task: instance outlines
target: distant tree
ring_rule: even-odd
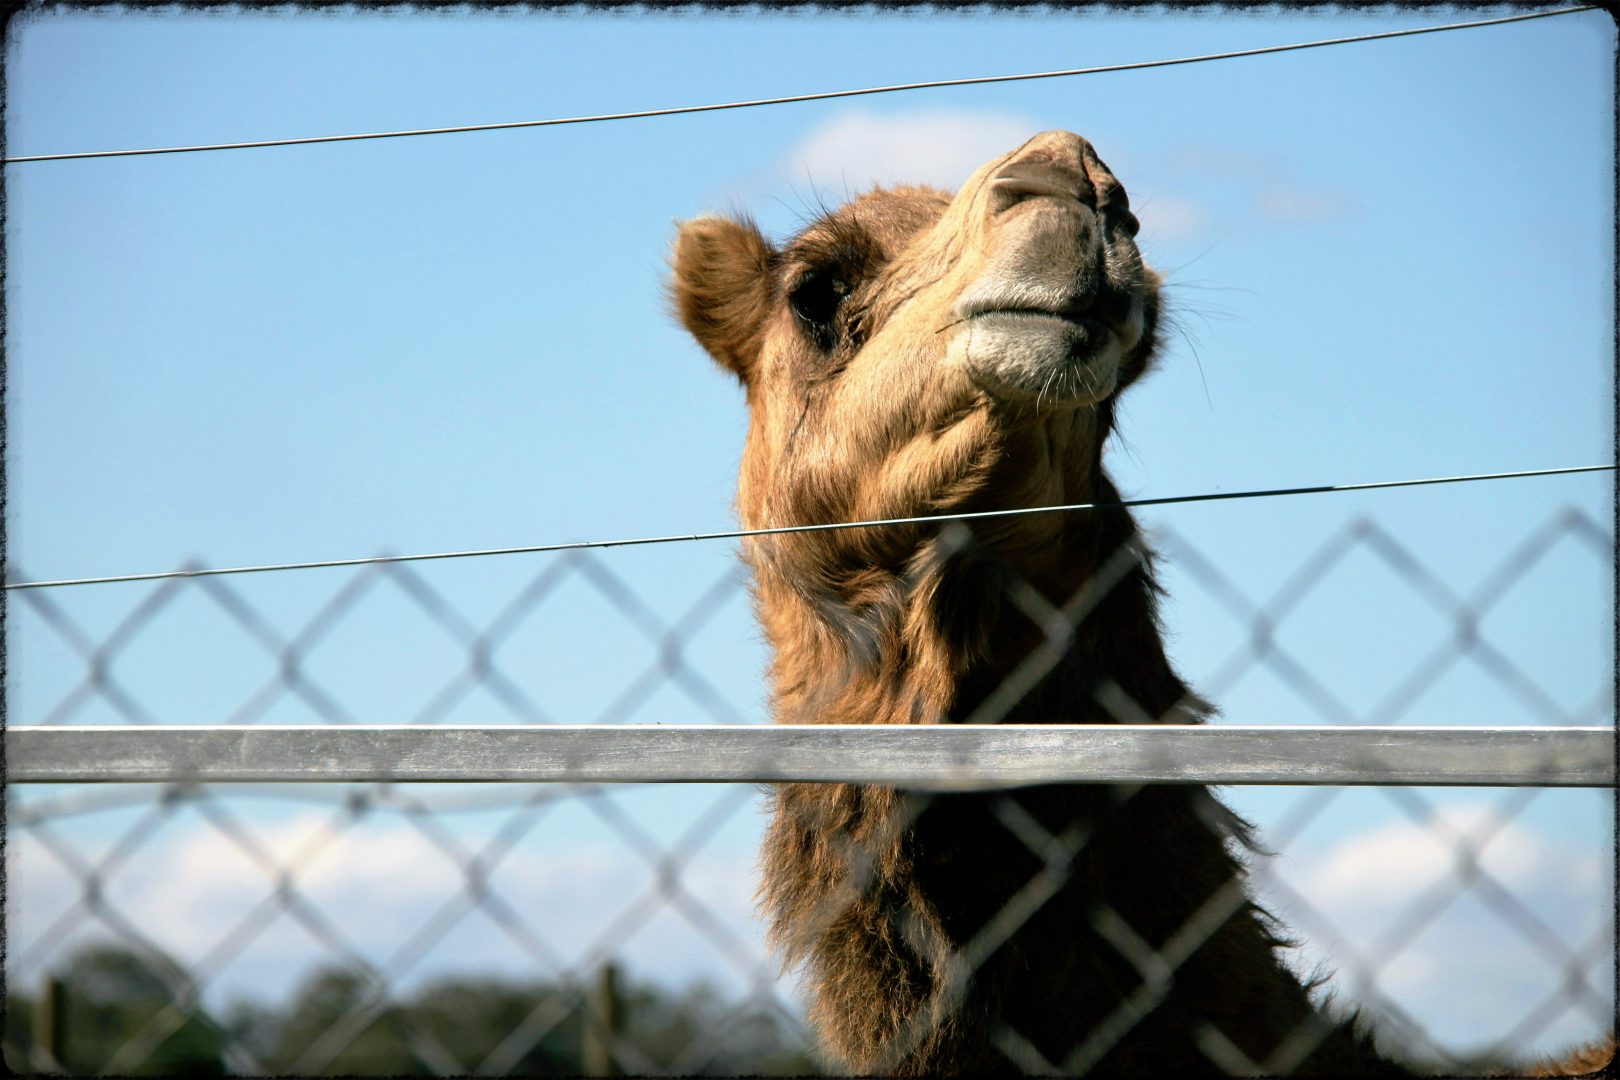
[[[118,945],[96,944],[75,952],[59,975],[64,984],[61,1022],[63,1033],[58,1062],[71,1074],[92,1074],[108,1071],[130,1076],[224,1076],[224,1033],[200,1013],[185,1011],[160,1020],[175,1004],[175,994],[156,968],[179,969],[164,955],[142,956]],[[7,1016],[8,1066],[15,1048],[25,1071],[37,1072],[29,1056],[35,1040],[40,1037],[38,999],[12,997]],[[143,1050],[140,1045],[149,1037],[154,1041]],[[171,1020],[179,1023],[169,1031]]]
[[[385,1001],[377,1005],[368,1005],[356,1014],[362,1021],[349,1037],[341,1037],[337,1027],[350,1022],[351,1013],[371,998],[369,984],[363,977],[345,969],[326,968],[305,979],[286,1013],[275,1020],[259,1016],[261,1042],[269,1045],[261,1061],[269,1072],[298,1075],[430,1075],[433,1071],[412,1052],[398,1006]],[[273,1028],[274,1038],[266,1037]]]
[[[705,1061],[697,1061],[692,1058],[707,1058],[710,1047],[697,1044],[713,1026],[718,1014],[718,996],[709,984],[698,982],[676,997],[651,984],[623,985],[619,996],[620,1030],[617,1036],[661,1071],[690,1060],[692,1066],[681,1071],[695,1075],[702,1074]]]
[[[283,1014],[252,1004],[237,1005],[230,1018],[230,1032],[251,1048],[268,1071],[303,1074],[313,1071],[329,1075],[432,1075],[474,1072],[555,991],[542,985],[518,985],[493,980],[445,979],[430,983],[404,1001],[367,1005],[355,1014],[363,1023],[347,1019],[356,1008],[372,998],[367,980],[346,969],[326,968],[306,979]],[[560,1018],[504,1064],[512,1075],[578,1075],[581,1022],[578,1007],[562,1008]],[[349,1034],[339,1030],[339,1025],[359,1023]]]
[[[36,1004],[34,999],[10,984],[9,978],[4,1001],[5,1019],[3,1044],[4,1062],[7,1073],[13,1075],[36,1071],[29,1056],[35,1040],[34,1019]]]
[[[808,1031],[763,1006],[740,1010],[723,1029],[710,1037],[723,1048],[709,1066],[698,1066],[699,1070],[714,1075],[802,1076],[820,1074],[822,1070],[808,1049]]]
[[[765,1006],[729,1000],[711,985],[700,980],[675,995],[646,984],[624,992],[621,1010],[624,1020],[620,1037],[661,1071],[676,1068],[684,1075],[717,1076],[744,1075],[811,1075],[820,1071],[804,1045],[803,1038]]]
[[[267,1073],[278,1075],[352,1075],[413,1076],[474,1073],[489,1063],[514,1076],[579,1075],[583,1070],[584,1008],[579,991],[541,983],[458,977],[433,980],[401,999],[374,1000],[371,983],[360,973],[337,967],[318,969],[305,978],[283,1008],[250,1001],[233,1004],[222,1026],[192,1015],[137,1060],[126,1047],[175,999],[159,968],[172,963],[163,957],[144,958],[118,946],[95,946],[75,954],[64,970],[66,1048],[62,1064],[74,1074],[96,1074],[115,1064],[118,1075],[222,1076],[227,1047],[243,1050]],[[651,984],[619,984],[615,1048],[619,1073],[635,1074],[637,1064],[694,1075],[801,1075],[817,1071],[791,1024],[766,1008],[733,1001],[702,982],[674,994]],[[38,1033],[38,999],[14,992],[8,1002],[5,1033],[6,1063],[12,1072],[38,1072],[29,1055]]]
[[[278,1043],[282,1018],[278,1011],[259,1002],[235,1001],[224,1013],[223,1028],[230,1043],[247,1051],[255,1061],[269,1069],[269,1063]]]
[[[444,1071],[470,1073],[481,1068],[499,1050],[495,1063],[512,1075],[549,1076],[581,1074],[584,1021],[580,992],[543,984],[457,977],[429,982],[398,1003],[383,1007],[348,1047],[314,1063],[326,1074],[417,1075]],[[791,1025],[763,1010],[742,1007],[700,982],[675,995],[650,984],[628,985],[620,992],[617,1046],[620,1072],[635,1073],[637,1063],[661,1070],[677,1066],[687,1075],[802,1075],[818,1071]],[[261,1055],[268,1068],[292,1071],[308,1048],[316,1044],[364,994],[364,981],[349,973],[328,969],[309,979],[280,1023],[272,1051]],[[272,1019],[243,1012],[237,1021],[246,1036],[255,1024],[265,1032],[275,1026]],[[507,1041],[530,1023],[539,1024],[532,1037],[509,1046]]]
[[[518,985],[494,981],[459,978],[442,980],[425,986],[411,998],[406,1010],[410,1023],[450,1051],[468,1072],[478,1068],[534,1015],[544,1029],[530,1045],[512,1047],[515,1057],[503,1056],[502,1062],[511,1074],[541,1076],[580,1074],[583,1023],[579,1004],[560,1001],[556,989],[542,984]],[[553,1005],[555,1012],[540,1008],[544,1004]]]

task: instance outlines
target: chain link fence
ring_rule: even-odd
[[[801,988],[768,946],[753,907],[762,791],[748,785],[173,784],[41,785],[8,791],[7,1064],[16,1071],[104,1074],[795,1074],[821,1070]],[[664,589],[637,585],[624,560],[579,551],[548,559],[534,575],[391,564],[275,579],[184,578],[114,589],[10,592],[11,720],[37,725],[219,723],[762,723],[766,718],[744,575],[728,558],[662,553]],[[1308,944],[1290,955],[1305,977],[1322,961],[1338,973],[1328,987],[1375,1019],[1386,1050],[1419,1067],[1454,1070],[1590,1039],[1612,1028],[1611,793],[1523,787],[1464,797],[1418,788],[1287,787],[1228,796],[1262,828],[1247,874],[1215,889],[1170,932],[1132,924],[1133,912],[1095,905],[1089,928],[1123,978],[1115,1007],[1063,1053],[1007,1023],[989,1034],[1000,1055],[1022,1072],[1075,1074],[1117,1063],[1116,1048],[1148,1029],[1183,965],[1256,894]],[[1548,682],[1520,605],[1553,552],[1577,590],[1609,610],[1613,537],[1582,511],[1566,510],[1532,530],[1464,595],[1376,522],[1353,519],[1258,600],[1176,529],[1153,530],[1181,615],[1236,628],[1192,647],[1186,674],[1232,723],[1419,724],[1476,701],[1495,707],[1462,723],[1613,724],[1609,641]],[[948,1011],[1010,939],[1038,931],[1118,808],[1152,798],[1153,786],[1108,785],[1095,827],[1053,827],[1038,794],[904,794],[896,829],[974,802],[1028,874],[968,931],[954,935],[937,998]],[[994,724],[1041,682],[1106,589],[1099,585],[1060,608],[1016,580],[1006,594],[1046,635],[974,719]],[[1312,609],[1334,580],[1378,570],[1382,604],[1401,614],[1390,671],[1365,666],[1388,642],[1319,635],[1317,622],[1352,627],[1351,616]],[[1331,1035],[1313,1019],[1257,1060],[1215,1022],[1193,1034],[1214,1070],[1234,1074],[1289,1073]],[[875,870],[875,848],[851,843],[843,880],[794,930],[808,939],[849,914]],[[933,1037],[939,1015],[920,1013],[891,1033],[894,1055]],[[1120,723],[1151,721],[1130,699],[1101,702]],[[1512,970],[1512,985],[1483,994],[1482,978]]]

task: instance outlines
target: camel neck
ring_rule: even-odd
[[[913,547],[914,554],[898,568],[864,567],[807,581],[786,576],[782,558],[756,560],[758,611],[774,652],[771,674],[777,720],[789,723],[1107,723],[1191,720],[1202,710],[1168,664],[1159,632],[1150,558],[1127,511],[1109,508],[1065,521],[1057,541],[1034,558],[1016,548],[997,522],[967,535],[961,526],[948,526]]]

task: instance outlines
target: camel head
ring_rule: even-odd
[[[820,217],[778,248],[749,221],[703,216],[682,225],[674,248],[672,294],[681,320],[707,352],[744,384],[751,415],[737,494],[741,521],[751,528],[1028,507],[1099,499],[1102,447],[1119,393],[1144,371],[1155,349],[1158,277],[1145,267],[1133,240],[1138,226],[1122,187],[1086,139],[1052,130],[983,165],[955,195],[923,187],[878,188]],[[937,526],[864,529],[762,538],[747,549],[767,602],[775,581],[813,603],[832,597],[848,612],[927,562],[941,532]],[[1073,514],[975,521],[973,538],[1021,575],[1039,581],[1072,564]],[[1057,593],[1074,583],[1053,581]]]
[[[749,222],[707,216],[683,224],[675,247],[673,292],[680,317],[702,346],[745,385],[752,414],[738,496],[742,521],[756,527],[1028,505],[1086,497],[1116,395],[1142,372],[1154,349],[1157,278],[1143,263],[1132,238],[1138,229],[1123,188],[1084,138],[1052,130],[983,165],[955,196],[916,186],[874,190],[823,216],[778,249]]]

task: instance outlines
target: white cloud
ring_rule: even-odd
[[[1008,113],[941,110],[880,116],[861,109],[843,113],[810,133],[774,164],[775,181],[811,186],[810,196],[835,204],[876,184],[926,184],[953,192],[982,164],[1016,147],[1046,127],[1037,120]],[[1155,195],[1132,201],[1143,224],[1146,243],[1175,243],[1195,238],[1207,232],[1210,218],[1204,207],[1191,199],[1172,195]],[[1118,147],[1106,158],[1121,165],[1129,147]],[[1123,177],[1130,191],[1130,176]]]
[[[1012,150],[1043,129],[1037,121],[1008,113],[945,110],[912,112],[881,116],[860,109],[842,113],[812,132],[778,160],[774,170],[780,179],[795,183],[811,182],[816,193],[826,192],[829,199],[840,201],[877,183],[926,184],[954,191],[980,166],[992,158]]]
[[[1307,944],[1298,959],[1303,970],[1325,960],[1348,1001],[1369,1002],[1356,984],[1361,963],[1373,966],[1375,1012],[1378,997],[1395,1003],[1443,1045],[1461,1053],[1478,1048],[1482,1041],[1516,1028],[1540,1002],[1560,993],[1561,963],[1571,953],[1587,954],[1613,914],[1604,853],[1571,845],[1517,820],[1503,821],[1495,805],[1475,802],[1440,803],[1437,823],[1399,821],[1370,828],[1317,853],[1268,861],[1259,877],[1275,876],[1289,891],[1270,895],[1267,902]],[[1594,1036],[1600,1027],[1589,999],[1532,1033],[1519,1049],[1554,1052]],[[1457,836],[1488,838],[1478,850],[1478,867],[1513,898],[1504,904],[1479,889],[1467,890],[1457,862]],[[1613,948],[1600,942],[1587,978],[1596,989],[1612,985],[1605,959]],[[1551,947],[1528,919],[1550,929],[1563,947]]]
[[[1480,867],[1508,889],[1529,888],[1560,873],[1572,872],[1589,881],[1596,858],[1559,850],[1555,841],[1513,821],[1503,822],[1496,807],[1478,803],[1452,803],[1436,807],[1437,820],[1426,825],[1404,820],[1374,828],[1344,841],[1310,862],[1301,884],[1317,894],[1354,898],[1358,906],[1402,906],[1439,881],[1455,874],[1458,837],[1486,838],[1478,857]]]
[[[1294,906],[1278,892],[1266,901],[1307,942],[1302,967],[1327,959],[1348,1002],[1362,999],[1355,984],[1357,958],[1376,963],[1375,993],[1397,1004],[1446,1045],[1465,1051],[1490,1033],[1510,1032],[1538,1003],[1559,992],[1561,973],[1540,942],[1475,893],[1440,896],[1428,919],[1390,949],[1380,940],[1455,871],[1454,844],[1447,830],[1399,821],[1375,826],[1325,848],[1268,862],[1259,880],[1272,873],[1306,901]],[[661,899],[656,870],[624,844],[586,844],[561,821],[549,819],[507,855],[490,877],[491,887],[565,966],[581,962],[599,940],[611,942],[630,977],[678,985],[703,976],[737,994],[748,977],[732,957],[775,973],[752,902],[757,875],[746,841],[722,854],[701,853],[682,868],[679,880],[692,905]],[[394,815],[371,814],[315,850],[335,814],[299,810],[275,823],[241,818],[253,837],[279,861],[314,851],[295,871],[297,888],[339,933],[373,963],[384,962],[462,892],[465,882],[457,863],[425,834]],[[274,890],[273,880],[220,832],[187,815],[158,834],[107,880],[107,903],[185,964],[195,964]],[[1479,864],[1570,948],[1592,950],[1600,962],[1613,950],[1593,936],[1612,913],[1607,856],[1516,820],[1500,822],[1493,804],[1467,801],[1439,804],[1446,825],[1468,836],[1490,831]],[[329,948],[283,913],[211,983],[209,998],[279,1000],[312,968],[335,960]],[[8,850],[10,955],[21,956],[80,895],[79,882],[26,830],[18,830]],[[405,981],[454,972],[519,978],[549,975],[489,914],[475,909],[453,925]],[[1598,1031],[1592,1008],[1581,1004],[1530,1037],[1527,1047],[1553,1053]],[[53,947],[49,967],[87,936],[112,936],[92,920]],[[437,820],[470,850],[482,843],[443,815]],[[1592,966],[1588,979],[1595,987],[1609,986],[1607,961]],[[796,1000],[791,979],[775,984],[784,1000]],[[720,927],[713,937],[689,917]],[[37,966],[24,973],[25,986],[39,977]]]
[[[1007,111],[933,110],[881,115],[857,108],[841,112],[806,135],[761,172],[734,180],[715,191],[710,201],[715,205],[754,206],[789,187],[805,207],[839,204],[877,184],[923,184],[954,192],[977,168],[1052,125]],[[1143,226],[1146,245],[1178,243],[1207,235],[1214,220],[1204,201],[1177,194],[1147,194],[1132,185],[1138,171],[1127,145],[1112,145],[1103,148],[1105,159],[1119,170]]]
[[[682,866],[678,879],[683,899],[670,903],[652,866],[622,844],[607,850],[564,841],[542,829],[499,861],[488,885],[557,962],[570,967],[605,949],[623,963],[630,977],[677,986],[702,977],[732,992],[744,991],[754,966],[775,973],[753,905],[756,875],[753,854],[700,854]],[[373,964],[384,964],[443,909],[459,914],[467,883],[456,858],[406,821],[372,815],[323,842],[333,814],[302,812],[288,820],[246,826],[253,839],[279,862],[306,851],[308,859],[293,859],[295,889],[339,936]],[[197,821],[149,843],[105,882],[106,904],[186,967],[195,966],[275,891],[275,881],[225,835]],[[315,967],[336,962],[336,954],[283,911],[210,983],[209,998],[279,1000]],[[82,883],[27,834],[15,838],[8,853],[11,888],[6,921],[12,957],[20,956],[82,895]],[[405,981],[448,972],[540,979],[554,974],[484,910],[472,910],[450,925]],[[54,969],[84,938],[116,939],[116,934],[92,918],[81,933],[54,945],[42,962]],[[718,940],[694,923],[710,921],[724,928]],[[455,841],[475,851],[479,841],[458,835]],[[784,982],[776,992],[791,1001],[791,987]]]

